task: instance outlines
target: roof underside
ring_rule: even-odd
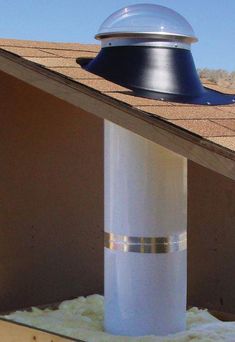
[[[0,69],[22,80],[92,113],[115,122],[144,136],[184,156],[231,178],[235,179],[235,105],[218,106],[181,104],[142,98],[133,96],[132,91],[85,71],[76,61],[77,58],[94,58],[99,50],[99,45],[85,45],[73,43],[56,43],[1,39],[0,44]],[[228,94],[234,94],[235,90],[220,87],[204,79],[204,86]],[[83,93],[84,98],[80,98]]]

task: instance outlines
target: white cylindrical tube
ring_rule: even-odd
[[[105,270],[105,330],[111,334],[132,336],[155,335],[165,335],[185,330],[186,300],[186,237],[187,215],[187,160],[182,157],[130,131],[105,120]]]

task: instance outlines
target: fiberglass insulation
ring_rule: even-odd
[[[197,308],[191,308],[187,313],[187,327],[186,331],[170,335],[166,337],[149,336],[141,337],[129,337],[109,335],[103,331],[103,296],[95,295],[86,297],[80,297],[76,299],[62,302],[59,306],[57,310],[32,308],[32,312],[26,311],[19,311],[3,317],[27,325],[36,327],[56,333],[90,342],[126,342],[130,341],[149,342],[186,342],[191,341],[195,342],[199,341],[204,342],[224,341],[235,342],[235,322],[224,322],[220,321],[214,317],[205,310],[201,310]]]

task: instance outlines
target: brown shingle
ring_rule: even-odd
[[[105,94],[111,97],[126,103],[131,105],[133,106],[137,106],[146,105],[146,108],[152,108],[149,106],[154,106],[152,105],[159,106],[164,106],[169,105],[169,103],[152,99],[143,98],[135,96],[132,91],[129,90],[124,93],[125,92],[105,92]]]
[[[201,82],[205,85],[216,85],[216,83],[203,77],[200,77]]]
[[[233,131],[227,128],[208,120],[168,120],[172,123],[194,133],[203,137],[213,137],[220,136],[218,137],[225,136],[235,136],[235,131]]]
[[[235,151],[235,137],[210,137],[207,139],[219,145],[229,149],[233,151]]]
[[[231,105],[221,106],[217,106],[217,108],[224,112],[235,114],[235,104]]]
[[[84,70],[76,62],[76,58],[94,58],[100,48],[98,45],[92,45],[72,43],[58,43],[2,39],[0,42],[0,47],[6,50],[47,68],[52,71],[59,73],[64,77],[68,77],[84,85],[101,92],[112,98],[132,106],[132,107],[150,114],[159,116],[166,121],[204,137],[210,137],[210,141],[221,142],[222,147],[233,146],[235,151],[234,138],[227,138],[235,135],[235,105],[221,106],[199,106],[161,101],[143,98],[134,96],[130,90],[108,81]],[[223,88],[204,79],[205,85],[209,88],[230,94],[235,92],[235,90]],[[219,140],[220,135],[223,140]]]
[[[79,57],[83,57],[94,58],[97,54],[97,52],[82,50],[84,51],[78,50],[73,50],[55,49],[41,49],[47,53],[50,53],[56,56],[66,58],[73,58],[75,59]]]
[[[29,57],[50,57],[50,55],[48,52],[44,51],[41,50],[37,48],[15,47],[7,47],[7,51],[11,52],[20,56]],[[5,47],[3,46],[2,46],[3,49]],[[0,46],[1,47],[1,44]]]
[[[147,112],[163,117],[167,119],[202,119],[223,118],[235,118],[235,114],[228,112],[223,112],[217,108],[213,106],[187,105],[181,106],[183,105],[173,104],[165,107],[151,106],[138,106],[138,108]]]
[[[107,81],[103,79],[99,78],[100,79],[77,79],[78,82],[90,87],[97,90],[101,92],[116,91],[125,91],[129,90],[125,88],[114,83]],[[97,76],[96,76],[97,78],[99,77]]]
[[[53,67],[49,70],[55,71],[73,79],[80,83],[93,88],[101,92],[114,91],[126,91],[129,90],[116,84],[105,80],[100,77],[85,70],[80,67],[64,67],[62,68],[58,67]]]
[[[235,89],[232,89],[224,87],[217,85],[209,84],[204,86],[208,87],[207,88],[221,92],[227,94],[232,94],[232,95],[234,94],[235,96]]]
[[[9,39],[0,39],[0,46],[11,47],[25,47],[29,48],[32,47],[36,48],[57,49],[77,50],[86,51],[99,51],[100,47],[99,45],[92,44],[88,44],[68,43],[53,42],[41,41],[21,40]]]
[[[42,65],[46,67],[68,67],[66,66],[74,67],[79,68],[77,67],[81,67],[77,64],[75,59],[71,59],[58,57],[40,58],[36,57],[29,57],[25,58],[35,63]]]
[[[76,79],[77,79],[78,82],[81,79],[97,79],[104,80],[98,76],[87,71],[83,69],[79,66],[75,66],[77,67],[50,67],[50,70],[54,71],[71,78]]]
[[[214,120],[212,121],[220,125],[230,129],[234,131],[235,131],[235,119],[226,119],[222,120]]]

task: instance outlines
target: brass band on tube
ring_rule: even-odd
[[[104,246],[109,249],[119,251],[125,252],[146,253],[168,253],[182,251],[187,249],[187,233],[185,232],[177,234],[173,234],[166,237],[132,237],[124,235],[120,235],[111,233],[104,232]]]

